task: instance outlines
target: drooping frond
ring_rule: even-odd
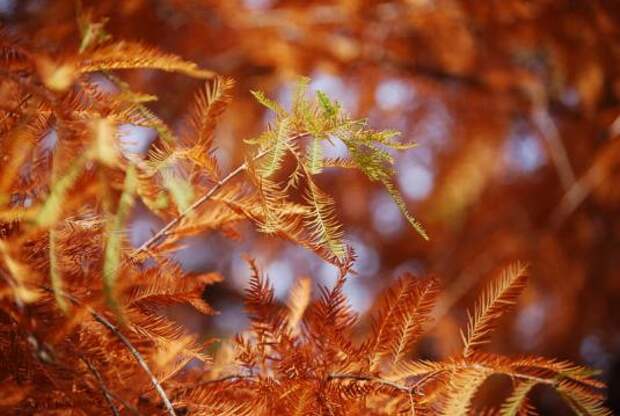
[[[103,274],[104,292],[108,303],[117,313],[121,313],[116,299],[115,286],[119,270],[121,266],[124,229],[126,221],[134,202],[134,194],[136,186],[136,174],[134,166],[130,165],[127,169],[122,193],[116,213],[113,219],[110,223],[107,242],[106,240],[103,268]]]
[[[173,167],[166,169],[162,169],[161,172],[162,182],[165,188],[171,196],[177,208],[177,212],[180,213],[186,211],[191,205],[195,199],[194,190],[192,184],[184,177],[183,173]]]
[[[569,380],[564,380],[559,382],[556,388],[557,390],[577,415],[600,416],[612,416],[612,412],[603,405],[604,397],[600,393],[582,385]]]
[[[313,102],[306,99],[307,81],[301,80],[296,88],[290,114],[276,102],[268,98],[261,92],[254,92],[254,96],[264,105],[276,114],[275,127],[253,139],[245,142],[256,145],[265,152],[265,160],[262,164],[261,176],[268,177],[279,170],[287,147],[292,153],[295,149],[291,148],[288,139],[310,136],[310,143],[304,150],[296,155],[297,167],[293,172],[292,179],[294,185],[301,170],[305,171],[306,180],[312,181],[311,175],[320,174],[323,167],[332,167],[355,168],[364,173],[370,180],[382,182],[408,221],[424,239],[429,238],[422,226],[409,212],[398,190],[393,184],[394,168],[394,157],[384,148],[391,148],[397,150],[406,150],[416,146],[412,144],[401,144],[394,139],[399,134],[393,130],[375,131],[366,128],[366,120],[353,120],[346,115],[339,104],[328,97],[325,93],[318,91]],[[350,160],[323,158],[322,144],[332,144],[335,139],[341,140],[346,146],[351,156]],[[287,189],[296,187],[287,184]]]
[[[258,226],[258,230],[267,234],[276,235],[289,240],[310,250],[325,260],[333,264],[338,264],[342,261],[331,251],[329,247],[316,239],[308,229],[308,219],[311,215],[313,207],[306,204],[295,203],[288,200],[286,190],[282,188],[280,184],[274,181],[260,177],[250,164],[248,175],[256,189],[256,200],[243,206],[237,203],[227,202],[230,206],[240,211],[249,219],[255,222]]]
[[[97,111],[105,115],[107,119],[116,124],[130,123],[139,126],[153,128],[163,140],[170,143],[175,141],[174,135],[169,126],[143,103],[155,100],[154,96],[133,91],[127,83],[109,73],[102,74],[120,91],[112,93],[104,89],[100,85],[85,79],[80,79],[78,83],[81,88],[74,93],[69,91],[65,100],[70,101],[68,105],[73,108],[73,117],[89,120],[92,116],[92,111]]]
[[[408,306],[402,305],[401,309],[399,322],[393,326],[394,333],[394,338],[387,343],[391,350],[392,364],[399,362],[401,359],[411,348],[425,329],[425,325],[428,321],[438,293],[437,281],[430,279],[414,289],[414,298]]]
[[[519,262],[516,262],[503,269],[498,278],[490,283],[488,287],[482,294],[479,300],[476,304],[473,313],[468,313],[469,319],[466,333],[462,335],[464,346],[463,355],[467,357],[474,353],[479,346],[487,342],[490,334],[499,317],[511,307],[524,289],[527,281],[527,265]]]
[[[374,322],[372,336],[368,341],[372,358],[371,370],[378,365],[382,357],[390,355],[392,365],[396,364],[418,339],[430,317],[430,313],[438,295],[438,282],[434,279],[420,279],[410,275],[405,275],[391,288],[383,296],[378,311],[378,316]]]
[[[195,96],[194,101],[188,116],[188,123],[190,128],[185,134],[186,136],[185,141],[199,145],[205,150],[209,150],[211,146],[216,125],[219,119],[228,105],[231,99],[230,92],[234,85],[234,80],[227,78],[215,77],[212,81],[206,83],[204,89],[199,90]]]
[[[287,205],[287,195],[278,183],[272,180],[260,176],[254,169],[253,165],[249,165],[248,176],[253,183],[257,191],[258,205],[261,208],[260,217],[254,217],[258,222],[260,231],[267,234],[275,234],[286,228],[290,227],[291,223],[283,215],[282,209]]]
[[[341,274],[333,288],[329,289],[323,286],[320,287],[320,297],[318,302],[311,304],[308,310],[308,318],[307,323],[310,327],[312,336],[317,337],[317,341],[327,347],[332,347],[341,346],[349,342],[347,335],[351,330],[356,322],[358,317],[351,309],[347,298],[344,293],[344,286],[346,282],[345,276]]]
[[[106,118],[101,118],[90,121],[90,129],[94,138],[93,149],[94,158],[98,160],[103,164],[112,167],[116,165],[120,162],[120,155],[121,155],[118,137],[118,133],[116,127],[112,121]]]
[[[270,131],[268,136],[268,140],[265,145],[268,150],[258,171],[263,178],[268,178],[281,168],[283,159],[286,153],[287,149],[286,143],[291,134],[290,123],[289,119],[286,118],[279,121],[275,129]]]
[[[298,162],[287,180],[285,186],[283,190],[289,192],[294,189],[298,189],[302,180],[305,176],[306,171],[305,171],[303,163],[299,163],[299,160],[296,155]]]
[[[58,178],[52,185],[49,195],[40,208],[35,219],[36,223],[41,227],[46,228],[51,226],[57,222],[61,215],[64,207],[63,203],[67,193],[76,182],[79,176],[82,172],[87,161],[87,157],[79,157],[72,165],[66,173]]]
[[[307,168],[310,174],[314,175],[321,173],[323,165],[322,161],[323,155],[320,139],[314,138],[310,143],[307,152]]]
[[[273,329],[273,325],[276,321],[277,317],[275,311],[274,294],[273,289],[266,277],[260,271],[254,259],[248,258],[246,260],[250,266],[251,272],[249,285],[245,292],[244,303],[245,309],[250,319],[256,328]]]
[[[179,351],[184,354],[204,362],[208,362],[209,358],[195,336],[190,334],[184,326],[158,313],[156,309],[143,306],[134,306],[126,309],[127,321],[127,325],[137,334],[147,340],[153,342],[157,350],[166,349],[175,349],[179,347],[179,343],[183,344],[183,348]]]
[[[234,240],[239,239],[239,235],[235,228],[236,224],[241,221],[254,218],[259,216],[260,207],[256,204],[256,200],[252,196],[247,194],[241,186],[230,186],[219,193],[213,199],[213,203],[206,205],[204,210],[199,211],[194,216],[184,218],[181,223],[175,231],[175,235],[168,239],[172,242],[185,237],[202,234],[218,230],[224,235]]]
[[[177,162],[182,159],[182,150],[184,150],[175,144],[177,143],[171,143],[167,141],[160,141],[150,147],[148,153],[148,158],[143,161],[143,168],[146,174],[150,177],[165,169],[173,168]]]
[[[535,380],[525,380],[518,383],[509,397],[504,402],[500,410],[500,416],[515,416],[519,415],[528,416],[529,404],[527,401],[527,396],[531,390],[538,382]]]
[[[173,378],[182,370],[187,367],[191,360],[198,360],[204,363],[210,361],[210,357],[200,353],[200,349],[196,347],[197,342],[195,336],[188,335],[178,339],[170,340],[166,339],[164,343],[156,343],[155,347],[156,351],[153,355],[154,369],[157,379],[163,383]],[[198,350],[198,353],[195,353],[191,350]]]
[[[399,150],[408,149],[413,145],[402,145],[391,140],[397,134],[392,130],[378,132],[361,129],[356,131],[339,130],[335,133],[347,146],[352,161],[360,171],[364,173],[370,180],[382,183],[402,213],[410,224],[425,240],[430,239],[423,226],[408,211],[406,204],[397,188],[393,183],[394,169],[394,157],[382,147],[390,147]]]
[[[482,384],[490,374],[487,369],[470,368],[454,374],[450,378],[445,395],[442,399],[442,404],[440,414],[444,416],[467,416],[470,412],[472,406],[472,402],[476,393]]]
[[[536,414],[527,400],[528,392],[537,384],[543,384],[552,388],[564,396],[569,389],[574,391],[574,400],[582,400],[584,406],[603,411],[600,391],[601,385],[598,381],[592,378],[592,372],[587,376],[583,369],[565,362],[555,362],[551,359],[547,366],[544,358],[537,357],[517,359],[485,353],[475,353],[466,358],[457,356],[443,361],[403,361],[385,373],[384,378],[391,381],[415,379],[414,384],[426,390],[439,392],[437,398],[447,395],[449,404],[442,405],[456,412],[456,407],[469,402],[458,399],[460,389],[453,386],[460,384],[464,379],[468,379],[473,383],[477,380],[481,383],[485,380],[478,380],[476,374],[482,375],[486,378],[494,374],[509,376],[516,386],[499,410],[499,414],[512,414],[525,415]],[[426,394],[422,402],[428,404],[435,400],[432,394]]]
[[[277,102],[267,97],[264,92],[256,90],[258,91],[251,91],[251,93],[258,102],[275,113],[280,116],[286,114],[286,112],[282,106]]]
[[[295,334],[298,332],[298,326],[311,300],[311,278],[305,277],[297,280],[294,285],[289,297],[288,305],[289,311],[287,321],[288,329],[290,333]]]
[[[84,58],[75,64],[79,73],[83,73],[121,69],[143,68],[156,69],[171,72],[178,72],[190,76],[198,78],[213,78],[216,74],[211,71],[199,68],[195,63],[187,61],[174,54],[163,52],[155,48],[138,43],[125,41],[120,41],[98,47],[84,54]]]
[[[395,185],[389,180],[384,180],[383,183],[387,191],[390,195],[398,207],[402,214],[407,220],[410,224],[425,240],[429,240],[429,236],[420,222],[414,217],[410,214],[406,206],[406,204]]]
[[[306,224],[311,234],[312,239],[318,243],[328,248],[330,252],[339,259],[343,259],[346,253],[346,247],[343,241],[343,233],[340,225],[336,217],[334,206],[334,202],[330,196],[326,194],[312,181],[308,181],[306,193],[306,201],[310,209],[306,217]]]
[[[162,270],[149,270],[142,279],[124,284],[129,286],[123,297],[123,304],[131,306],[166,306],[176,304],[187,303],[204,314],[209,315],[214,313],[213,309],[202,300],[202,294],[206,286],[213,284],[222,280],[221,276],[215,273],[210,273],[202,275],[179,277],[183,273],[178,265],[162,266]]]
[[[568,361],[553,359],[542,357],[528,357],[514,358],[510,360],[510,367],[518,371],[534,372],[533,376],[542,372],[549,373],[565,378],[569,378],[594,388],[603,388],[604,384],[594,378],[600,372],[595,370],[572,363]]]
[[[421,360],[402,360],[394,366],[390,366],[384,374],[384,377],[389,380],[393,380],[406,379],[412,377],[417,377],[443,373],[444,372],[454,370],[453,364],[448,361],[444,362],[439,361]]]
[[[63,312],[67,313],[69,309],[69,305],[62,293],[63,293],[63,287],[62,278],[58,263],[58,252],[59,248],[57,242],[57,235],[55,229],[51,228],[49,232],[49,252],[50,274],[51,285],[53,290],[56,301]]]
[[[254,215],[249,215],[249,219],[258,223],[260,231],[282,236],[309,248],[326,260],[338,265],[342,262],[346,250],[340,225],[335,217],[332,199],[318,188],[311,172],[318,172],[322,163],[319,149],[323,142],[338,138],[344,142],[351,154],[354,165],[374,181],[387,182],[393,174],[393,156],[378,146],[401,148],[410,147],[392,142],[393,131],[374,131],[366,129],[365,120],[352,120],[346,116],[338,104],[330,101],[326,95],[319,93],[314,103],[304,100],[303,85],[294,98],[294,107],[290,114],[260,93],[255,94],[256,98],[276,113],[275,126],[246,143],[259,147],[253,155],[209,189],[205,189],[202,197],[184,199],[175,195],[181,187],[171,185],[169,180],[161,180],[165,193],[157,185],[141,186],[139,192],[144,198],[148,206],[158,211],[167,205],[166,197],[169,193],[183,209],[159,231],[136,250],[135,254],[143,253],[155,245],[163,245],[166,238],[177,239],[174,230],[197,210],[214,198],[217,192],[240,174],[245,172],[256,188],[263,211],[261,219]],[[174,144],[167,142],[155,147],[145,162],[147,177],[160,173],[165,169],[180,170],[188,154],[186,150],[179,150]],[[302,179],[307,183],[305,197],[309,209],[304,217],[291,215],[289,192],[297,188]],[[296,165],[290,180],[283,187],[272,177],[281,170],[284,156],[288,151],[293,155]],[[303,152],[307,149],[296,142],[308,139],[313,140],[309,156]],[[387,186],[405,213],[405,205],[395,188]],[[250,214],[250,210],[239,207],[242,214]],[[414,224],[418,225],[408,213],[407,218]],[[314,115],[320,119],[313,121]],[[194,180],[199,176],[191,175]],[[188,206],[189,199],[194,201]]]

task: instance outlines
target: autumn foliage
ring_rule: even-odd
[[[566,296],[571,297],[586,273],[590,249],[609,250],[592,229],[597,213],[618,207],[612,182],[619,154],[617,141],[565,145],[550,113],[560,80],[540,80],[525,69],[503,64],[503,54],[487,44],[487,60],[475,56],[475,37],[461,21],[468,15],[482,31],[515,19],[533,20],[554,8],[543,1],[534,6],[515,0],[491,18],[483,7],[455,1],[434,8],[415,1],[284,4],[249,18],[236,2],[159,2],[151,8],[139,1],[124,2],[116,11],[109,4],[93,5],[62,1],[42,6],[58,23],[20,5],[0,36],[0,414],[157,415],[538,415],[535,397],[552,397],[545,411],[571,411],[580,415],[610,415],[600,372],[567,359],[490,345],[497,327],[538,275],[557,277],[538,256],[547,255],[554,266],[571,269],[563,245],[575,247],[579,276],[568,273]],[[387,115],[382,119],[363,91],[381,84],[383,70],[433,79],[417,86],[422,97],[440,97],[458,109],[465,101],[477,114],[462,112],[463,123],[438,156],[437,188],[417,205],[403,189],[402,168],[429,163],[410,155],[425,154],[411,125],[438,109],[419,109],[399,119],[399,104],[377,93]],[[535,215],[546,218],[543,226],[509,207],[532,184],[517,175],[503,184],[494,176],[506,120],[524,107],[547,142],[550,167],[542,180],[558,180],[563,191],[553,204],[542,198]],[[574,79],[585,119],[567,120],[591,131],[610,120],[613,110],[601,111],[609,64],[592,59],[587,74],[571,74],[567,64],[562,81]],[[367,249],[356,250],[348,229],[367,230],[394,279],[372,276],[375,296],[366,310],[354,310],[348,286],[364,278]],[[359,65],[360,90],[355,111],[313,83],[313,63],[350,77],[348,65]],[[284,297],[264,271],[264,252],[294,253],[321,266],[293,269]],[[185,36],[169,38],[174,50],[134,39],[141,33],[140,15],[150,21],[153,13],[184,22]],[[208,250],[245,266],[244,292],[234,291],[232,267],[189,267],[182,253],[207,257],[195,245],[214,235]],[[386,230],[368,225],[372,194],[385,196],[380,210],[394,209],[407,231],[391,243]],[[222,301],[243,305],[244,327],[234,336],[214,326]],[[604,6],[592,6],[600,37],[591,36],[603,50],[615,33]],[[216,57],[205,66],[195,42],[224,34],[226,26],[231,33],[210,49]],[[265,67],[282,71],[284,90],[277,90],[273,73],[260,91],[251,80]],[[400,252],[405,258],[423,255],[426,267],[397,268],[391,261]],[[571,145],[591,155],[592,163],[573,171]],[[603,259],[599,268],[604,282],[612,281],[614,260]],[[560,339],[578,319],[571,314],[554,330]],[[198,25],[192,24],[188,4],[209,12]],[[463,299],[471,301],[459,319],[447,313]],[[500,35],[519,44],[540,32]],[[531,305],[545,284],[535,283],[528,297]],[[427,46],[425,55],[409,51],[417,41]],[[525,223],[532,240],[513,229]],[[579,211],[591,193],[597,202]],[[364,23],[377,29],[373,35],[361,30]],[[495,114],[479,114],[491,102]],[[140,220],[150,224],[146,234],[139,229]],[[616,137],[620,130],[613,126],[605,134]],[[460,53],[445,49],[451,40]],[[549,41],[554,53],[565,50]],[[423,142],[434,133],[420,132]],[[453,283],[444,273],[461,277]],[[557,13],[573,15],[557,5]],[[534,57],[520,56],[533,65]]]

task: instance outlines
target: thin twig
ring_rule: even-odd
[[[219,378],[208,380],[203,381],[196,384],[196,386],[204,385],[233,380],[237,379],[238,380],[242,379],[243,380],[252,380],[256,379],[256,377],[251,375],[227,375],[229,376],[224,376]]]
[[[116,396],[107,388],[101,375],[95,367],[83,357],[81,357],[82,361],[84,362],[95,377],[112,411],[115,416],[120,416],[120,413],[111,399]],[[40,347],[41,344],[31,331],[27,330],[29,343],[36,348],[36,355],[38,359],[48,364],[52,361],[48,359],[44,360],[42,359],[50,356],[48,352]],[[23,316],[26,313],[24,304],[19,297],[15,297],[16,303]],[[66,297],[76,304],[80,302],[72,296],[66,293],[61,293]],[[5,279],[14,290],[15,287],[11,277]],[[44,287],[43,289],[51,293],[55,292],[50,288]]]
[[[355,374],[329,374],[327,377],[327,381],[339,379],[343,380],[364,381],[373,382],[386,385],[402,391],[409,392],[418,387],[419,382],[412,386],[408,386],[389,381],[378,377]],[[208,380],[196,384],[195,386],[200,386],[238,379],[249,380],[255,380],[255,376],[235,374],[221,377],[216,379]]]
[[[122,334],[116,326],[103,316],[87,305],[84,305],[88,310],[93,318],[113,333],[126,347],[134,357],[137,362],[149,377],[152,384],[162,400],[167,411],[170,416],[176,416],[174,409],[167,395],[159,382],[142,356],[129,340],[129,339]],[[72,295],[65,292],[59,292],[65,297],[74,303],[79,305],[83,305],[81,301]],[[43,289],[51,293],[53,293],[52,289],[44,286]]]
[[[329,380],[334,380],[338,379],[342,380],[365,381],[385,385],[403,392],[407,394],[411,408],[411,415],[415,416],[415,405],[414,394],[421,395],[421,394],[418,390],[420,383],[429,377],[425,377],[417,383],[411,386],[408,386],[392,382],[378,377],[361,375],[343,374],[331,374],[326,378]]]
[[[534,123],[543,137],[547,141],[549,148],[551,157],[563,187],[566,192],[574,185],[576,179],[575,174],[571,166],[567,151],[563,143],[557,128],[547,109],[540,105],[533,107],[531,116]]]
[[[620,154],[620,145],[618,140],[613,140],[613,132],[607,145],[597,152],[590,167],[573,185],[565,194],[561,201],[554,211],[551,217],[551,223],[553,227],[558,228],[584,201],[596,188],[608,178],[617,158]]]
[[[244,162],[222,179],[217,182],[210,190],[163,227],[154,235],[132,253],[132,258],[143,252],[148,251],[154,246],[163,241],[170,231],[174,228],[185,218],[192,212],[212,198],[214,194],[235,177],[249,168],[249,162]],[[253,157],[252,162],[259,160],[270,152],[273,148],[268,148],[263,150]],[[287,141],[297,140],[309,134],[305,132],[288,137]]]
[[[142,416],[142,415],[135,406],[134,406],[129,403],[125,399],[114,392],[110,391],[111,396],[117,401],[126,409],[134,415],[137,416]]]
[[[248,375],[233,374],[233,375],[224,376],[219,378],[209,380],[205,380],[191,385],[182,389],[181,392],[203,386],[223,382],[237,380],[249,380],[253,381],[256,380],[256,376]]]
[[[113,415],[120,416],[120,413],[113,401],[113,397],[111,393],[107,387],[103,378],[97,368],[92,365],[86,358],[80,357],[81,359],[86,365],[91,373],[94,375],[101,390],[112,411]]]
[[[364,381],[371,382],[388,386],[408,393],[412,392],[413,387],[400,384],[387,380],[378,377],[372,376],[353,374],[331,374],[326,378],[329,380],[334,380],[338,379],[341,380]]]
[[[329,374],[327,377],[327,381],[335,380],[336,379],[373,382],[386,385],[403,391],[409,392],[417,386],[417,384],[413,386],[407,386],[392,382],[378,377],[352,374]],[[235,374],[231,375],[225,376],[216,379],[208,380],[198,383],[192,387],[200,386],[233,380],[239,379],[248,380],[252,380],[256,379],[256,376],[246,375]]]
[[[379,377],[359,374],[331,374],[326,378],[329,380],[333,380],[338,379],[343,380],[362,381],[371,382],[388,386],[400,390],[409,394],[414,393],[419,395],[423,395],[418,390],[422,384],[429,380],[432,376],[429,374],[425,375],[416,383],[410,386],[397,383]],[[556,383],[553,379],[547,379],[526,374],[520,373],[498,371],[492,367],[485,366],[477,364],[473,364],[471,367],[478,368],[482,371],[488,371],[494,373],[504,374],[515,378],[519,378],[534,381],[538,383],[552,385]]]
[[[553,228],[559,228],[566,219],[582,204],[597,185],[602,182],[605,177],[597,166],[594,166],[570,187],[565,193],[560,202],[553,212],[550,221]]]
[[[142,356],[126,337],[120,332],[117,327],[104,317],[93,310],[91,313],[94,319],[106,327],[124,344],[134,357],[138,363],[149,377],[154,387],[161,398],[168,412],[172,416],[177,416],[172,405],[163,388]]]

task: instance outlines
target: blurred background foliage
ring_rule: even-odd
[[[244,139],[258,134],[270,120],[264,108],[257,104],[249,90],[261,90],[285,103],[298,76],[311,77],[311,86],[337,99],[355,117],[368,117],[371,127],[400,129],[406,139],[420,143],[418,148],[398,156],[398,184],[412,213],[426,226],[432,241],[424,241],[408,226],[382,186],[372,187],[359,173],[324,173],[322,188],[335,196],[348,238],[359,255],[356,278],[346,288],[355,309],[364,315],[372,306],[376,293],[404,271],[437,275],[445,288],[435,316],[444,318],[420,348],[422,357],[441,357],[461,346],[457,328],[466,321],[464,308],[498,267],[515,258],[531,262],[532,281],[517,310],[495,334],[493,349],[506,354],[533,353],[577,361],[599,368],[610,387],[610,406],[620,409],[620,188],[616,187],[620,178],[620,4],[614,0],[342,0],[338,1],[218,0],[127,0],[82,2],[98,19],[107,18],[106,29],[114,38],[143,41],[175,53],[236,80],[234,98],[216,133],[216,155],[224,172],[242,162]],[[195,330],[230,334],[246,326],[239,298],[249,274],[240,256],[250,248],[274,283],[277,295],[285,296],[295,276],[308,275],[325,284],[336,276],[329,265],[301,248],[258,235],[248,227],[238,234],[240,243],[218,234],[195,237],[176,255],[189,270],[218,271],[226,277],[223,284],[210,287],[205,295],[221,314],[203,322],[180,309],[173,312]],[[76,1],[4,0],[0,2],[0,17],[8,34],[30,34],[28,41],[54,54],[54,46],[77,42]],[[121,74],[134,88],[160,97],[149,106],[172,126],[177,125],[200,81],[160,72],[141,70]],[[160,227],[145,207],[138,207],[131,224],[136,247]],[[143,150],[158,137],[153,130],[125,125],[127,144]],[[540,395],[540,409],[555,409],[555,398]]]

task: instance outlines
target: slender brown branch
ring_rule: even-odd
[[[418,385],[411,386],[407,386],[392,382],[378,377],[353,374],[329,374],[327,377],[327,381],[339,379],[343,380],[364,381],[373,382],[386,385],[400,390],[409,392]],[[249,380],[254,380],[256,376],[246,375],[235,374],[231,375],[225,376],[219,378],[203,381],[192,387],[218,383],[227,381],[240,379]]]
[[[371,382],[384,385],[403,391],[407,393],[411,393],[416,386],[408,386],[386,380],[378,377],[372,376],[353,374],[331,374],[326,378],[329,380],[343,380],[362,381]]]
[[[230,375],[217,378],[216,379],[206,380],[193,384],[182,389],[181,391],[184,391],[198,387],[214,384],[222,382],[237,380],[249,380],[254,381],[257,377],[250,375],[232,374],[234,375]]]
[[[165,391],[138,350],[133,345],[128,338],[123,335],[115,325],[106,318],[85,304],[93,318],[113,333],[126,347],[134,357],[134,358],[150,379],[151,383],[162,400],[169,416],[176,416],[175,411]],[[58,292],[75,304],[83,305],[81,301],[72,295],[65,292]],[[43,289],[50,293],[54,293],[52,289],[44,286]]]
[[[206,385],[221,382],[232,380],[253,380],[257,377],[250,375],[243,375],[233,374],[235,375],[230,375],[210,380],[206,380],[199,383],[196,385]]]
[[[120,413],[113,401],[113,397],[111,393],[107,387],[103,378],[97,368],[92,365],[85,357],[81,357],[81,359],[86,365],[95,378],[112,412],[116,416],[120,416]]]
[[[111,391],[110,392],[111,396],[120,403],[122,404],[122,406],[135,416],[142,416],[142,414],[138,411],[136,407],[127,402],[124,398],[121,397],[117,394]]]
[[[474,364],[470,367],[478,368],[482,370],[489,371],[496,374],[501,374],[509,376],[515,378],[519,378],[521,379],[534,381],[538,383],[551,385],[555,385],[556,381],[552,379],[548,379],[534,376],[526,374],[509,371],[499,371],[492,367],[486,366],[479,364]]]
[[[185,218],[192,212],[212,198],[214,194],[220,190],[224,186],[238,175],[249,168],[249,162],[244,162],[217,182],[210,190],[163,227],[154,235],[132,253],[132,258],[143,252],[149,251],[153,247],[162,242],[167,236],[169,232],[173,229]],[[273,148],[268,148],[263,150],[253,157],[251,161],[257,161],[269,153]],[[288,138],[287,141],[297,140],[309,134],[305,132],[299,133]]]
[[[595,189],[609,177],[611,171],[616,164],[615,162],[620,154],[620,147],[617,140],[615,141],[610,140],[608,144],[599,151],[595,156],[590,168],[579,178],[565,194],[558,206],[555,209],[551,217],[551,223],[553,227],[558,228],[584,201]]]
[[[418,382],[410,386],[405,385],[390,381],[379,377],[360,374],[331,374],[326,378],[329,380],[334,380],[338,379],[342,380],[363,381],[385,385],[410,394],[413,393],[420,395],[422,394],[418,390],[418,388],[432,377],[432,373],[428,373],[421,378]],[[503,374],[511,377],[534,381],[543,384],[554,385],[555,381],[552,379],[547,379],[526,374],[520,373],[498,371],[494,368],[477,364],[474,364],[470,367],[478,368],[481,370],[493,373]]]
[[[162,400],[168,412],[172,416],[177,416],[172,405],[163,388],[142,356],[126,337],[120,332],[117,327],[104,317],[94,311],[91,311],[91,315],[100,323],[110,330],[127,348],[134,357],[138,363],[149,377],[151,382]]]
[[[547,143],[549,148],[551,157],[565,192],[571,189],[576,179],[575,174],[571,166],[567,151],[563,143],[557,128],[547,109],[540,105],[532,109],[532,119],[535,125]]]

